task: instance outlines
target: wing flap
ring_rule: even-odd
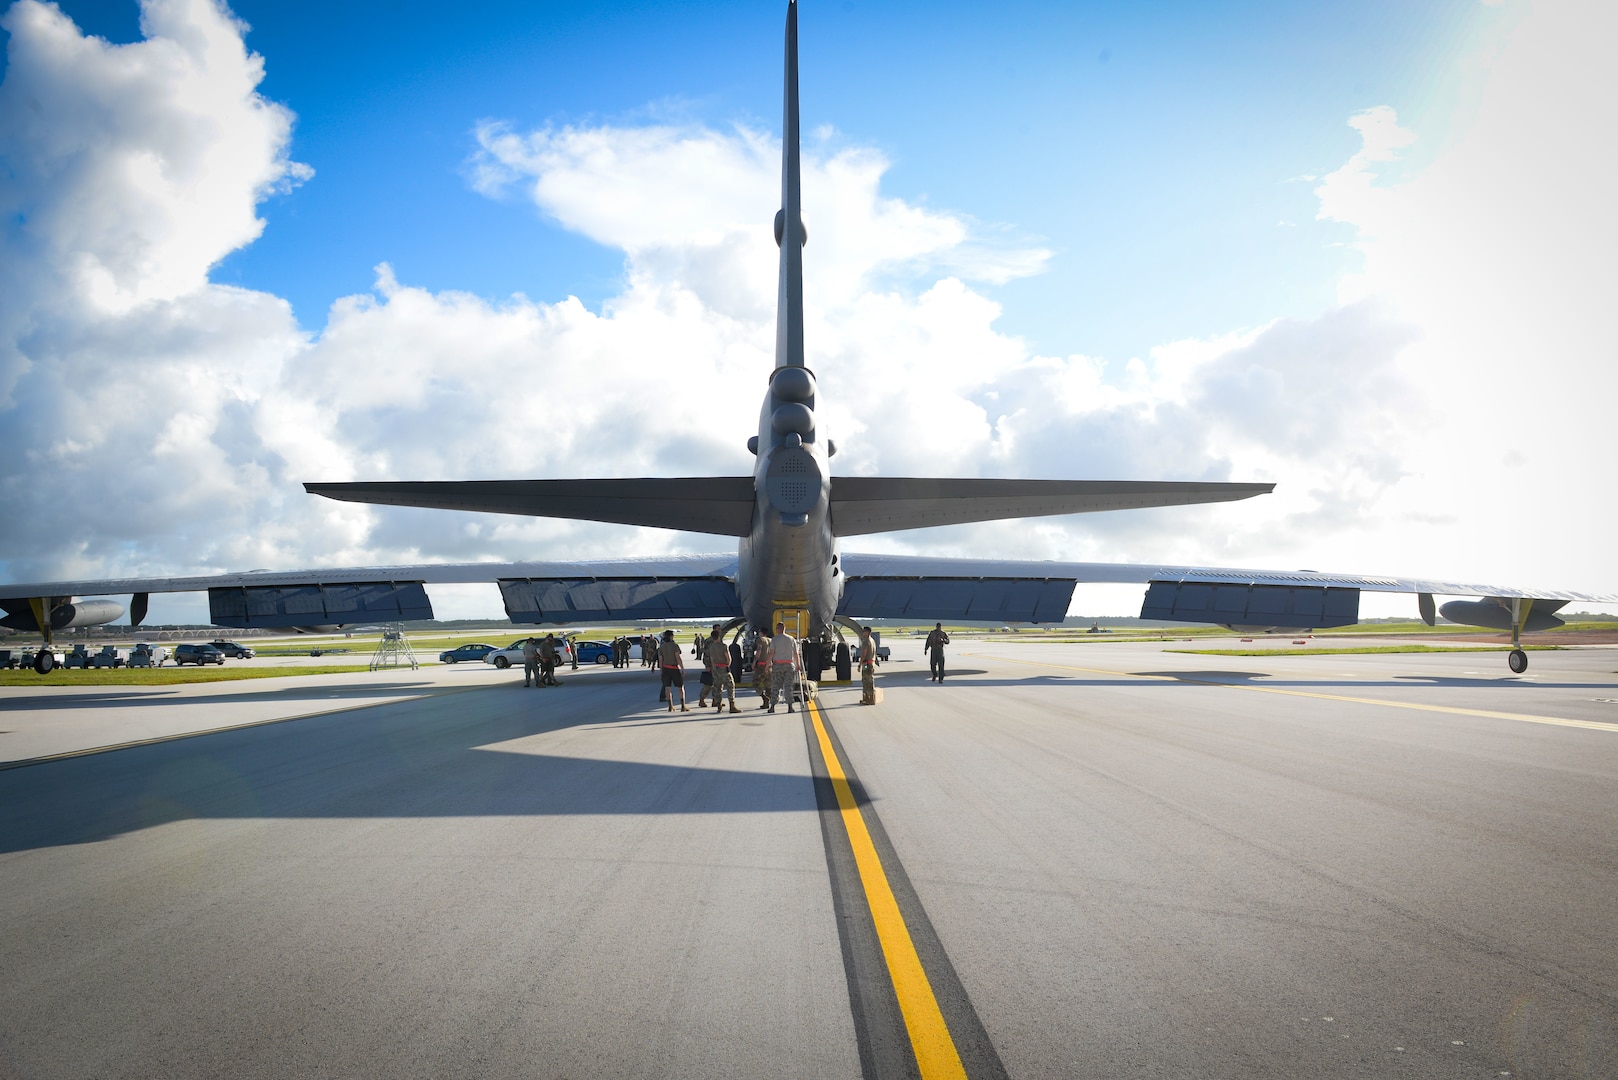
[[[833,533],[840,537],[996,520],[1233,501],[1271,492],[1274,484],[1255,483],[1090,481],[943,478],[836,477],[831,482],[831,516]]]
[[[1067,613],[1075,583],[1071,578],[954,577],[849,577],[837,613],[863,618],[1021,622],[1059,622]]]
[[[689,578],[647,578],[537,579],[504,579],[498,582],[509,618],[515,623],[566,623],[590,620],[730,619],[743,614],[733,582],[721,577]]]
[[[432,608],[421,581],[388,581],[328,585],[312,584],[305,585],[241,586],[209,589],[210,621],[216,625],[238,628],[281,628],[323,625],[345,625],[359,622],[432,620]]]
[[[1154,581],[1149,584],[1139,618],[1145,619],[1238,626],[1282,627],[1312,629],[1352,625],[1358,621],[1359,592],[1357,588],[1309,585],[1285,585],[1191,581]]]

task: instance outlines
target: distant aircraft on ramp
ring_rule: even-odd
[[[333,629],[354,623],[432,618],[426,584],[496,581],[512,622],[529,624],[694,619],[726,621],[726,633],[744,625],[768,631],[779,621],[828,648],[857,617],[926,621],[1061,622],[1078,582],[1146,583],[1141,618],[1217,624],[1243,630],[1326,628],[1356,623],[1360,591],[1416,593],[1424,621],[1435,622],[1434,595],[1482,597],[1443,605],[1446,620],[1512,632],[1511,670],[1527,670],[1519,634],[1563,625],[1554,613],[1570,600],[1617,603],[1617,596],[1390,577],[1137,564],[955,559],[840,553],[843,537],[982,521],[1230,501],[1269,493],[1273,484],[939,478],[832,477],[829,464],[837,448],[818,423],[821,388],[805,360],[803,297],[804,227],[800,212],[797,8],[792,2],[786,18],[782,194],[773,229],[780,250],[776,356],[750,450],[757,458],[752,476],[305,484],[311,493],[342,501],[610,522],[739,537],[737,554],[582,562],[473,563],[242,573],[209,576],[0,585],[1,625],[44,633],[118,620],[125,609],[106,595],[130,595],[131,624],[140,625],[152,592],[208,592],[211,622],[224,627]],[[35,670],[49,672],[55,655],[46,648],[36,654]],[[811,667],[825,650],[808,649]]]

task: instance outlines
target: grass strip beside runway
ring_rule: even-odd
[[[368,665],[323,665],[260,667],[229,667],[58,669],[43,677],[31,670],[0,670],[0,687],[13,686],[79,687],[88,686],[146,686],[205,683],[277,677],[292,677],[360,672],[368,670]]]

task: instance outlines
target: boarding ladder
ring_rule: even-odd
[[[412,670],[417,670],[419,665],[401,625],[395,624],[385,628],[377,649],[369,664],[369,670],[375,671],[385,667],[390,668],[400,667],[407,663]]]

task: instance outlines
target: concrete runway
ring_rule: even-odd
[[[871,989],[884,968],[862,929],[811,728],[784,712],[662,713],[647,672],[582,671],[559,690],[525,690],[511,674],[425,669],[414,683],[385,674],[300,679],[298,691],[234,682],[215,696],[121,687],[117,705],[146,717],[136,737],[311,713],[329,681],[346,711],[0,770],[0,1076],[847,1077],[913,1070]],[[1616,1077],[1618,1062],[1618,649],[1533,653],[1529,677],[1511,677],[1500,654],[1232,658],[1177,655],[1154,643],[1037,644],[957,642],[945,684],[929,683],[916,644],[896,640],[882,707],[857,708],[857,690],[824,690],[824,717],[909,927],[969,1074],[1023,1077]],[[54,705],[40,690],[0,691],[0,730],[47,729]],[[92,718],[81,742],[119,731],[119,718],[64,691],[53,715]],[[351,695],[397,682],[370,708]]]

